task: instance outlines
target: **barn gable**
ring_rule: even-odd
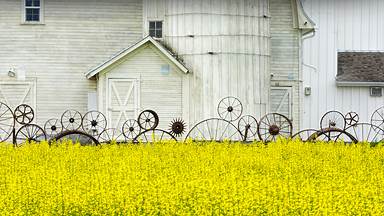
[[[88,79],[97,76],[97,109],[105,113],[111,128],[121,128],[124,122],[130,119],[136,119],[142,110],[150,109],[156,111],[160,118],[159,128],[167,129],[173,118],[184,118],[188,105],[184,103],[185,100],[183,96],[188,89],[188,70],[156,41],[148,37],[107,61],[87,74]]]
[[[123,58],[139,49],[147,44],[151,44],[171,62],[183,72],[188,73],[189,71],[179,60],[175,58],[173,54],[157,41],[152,38],[153,37],[148,36],[143,39],[135,44],[123,50],[112,57],[106,61],[86,73],[86,77],[89,79],[93,77],[102,71],[103,71],[117,62]]]

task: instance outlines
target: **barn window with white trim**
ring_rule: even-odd
[[[161,21],[149,21],[149,34],[151,37],[158,38],[162,38],[162,34],[163,28],[162,30],[163,24],[163,22]]]
[[[41,22],[41,0],[26,0],[24,1],[25,13],[25,21],[28,22]]]

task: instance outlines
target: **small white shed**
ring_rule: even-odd
[[[136,119],[141,110],[152,109],[158,113],[160,120],[159,128],[167,129],[173,118],[185,118],[188,108],[187,101],[183,96],[189,88],[184,85],[188,84],[188,69],[180,62],[164,47],[157,41],[150,37],[147,37],[128,48],[122,51],[86,74],[87,78],[97,80],[97,109],[106,114],[107,119],[109,124],[108,127],[115,128],[120,128],[125,121],[129,119]]]

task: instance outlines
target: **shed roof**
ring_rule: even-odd
[[[175,58],[174,54],[172,53],[159,42],[154,39],[150,36],[148,36],[129,47],[123,50],[116,54],[106,61],[91,70],[86,73],[86,77],[89,79],[93,77],[119,60],[124,57],[146,44],[151,43],[183,72],[185,73],[189,73],[189,71],[184,64],[179,61],[179,60]]]
[[[384,82],[384,52],[338,52],[338,68],[336,80],[339,82]]]

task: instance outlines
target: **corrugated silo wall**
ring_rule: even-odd
[[[190,124],[209,117],[217,117],[217,105],[221,98],[228,96],[238,97],[243,103],[244,110],[243,114],[252,114],[258,119],[268,111],[269,98],[270,62],[270,29],[269,6],[268,0],[164,0],[160,1],[150,0],[144,0],[144,26],[148,19],[164,19],[164,43],[176,53],[185,63],[192,73],[189,83],[189,95],[183,95],[189,98],[189,116]]]

